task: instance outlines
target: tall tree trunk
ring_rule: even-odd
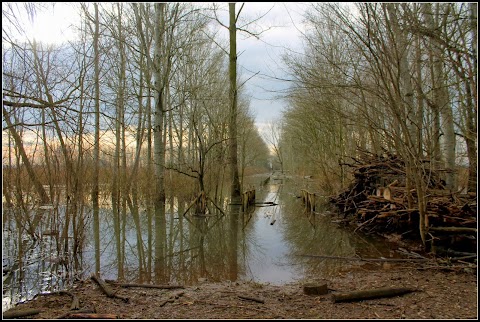
[[[100,270],[101,266],[100,261],[100,241],[99,206],[99,184],[100,142],[100,96],[99,53],[99,27],[98,4],[94,2],[95,18],[94,49],[94,66],[95,110],[95,126],[93,158],[93,181],[92,196],[93,218],[94,243],[95,251],[95,271],[98,277],[100,275]]]
[[[122,22],[123,12],[123,6],[117,3],[118,15],[118,29],[120,61],[120,75],[119,104],[119,110],[121,114],[121,134],[121,151],[120,156],[121,160],[120,181],[121,209],[121,215],[120,219],[122,226],[121,230],[122,234],[121,242],[120,259],[122,274],[123,275],[125,259],[126,228],[127,216],[127,171],[126,148],[126,139],[125,102],[126,80],[126,56],[124,44],[126,40],[124,36]]]
[[[165,30],[165,16],[164,18],[165,3],[155,3],[155,43],[154,64],[155,98],[154,141],[155,184],[156,191],[154,208],[155,206],[155,277],[157,282],[162,281],[162,276],[164,268],[164,239],[162,235],[162,226],[165,220],[165,187],[164,183],[165,169],[165,154],[163,138],[164,118],[164,78],[161,72],[162,68],[161,63],[163,62],[162,51],[162,47]]]
[[[147,98],[145,115],[147,132],[147,165],[146,169],[147,175],[150,175],[156,171],[153,166],[154,160],[153,161],[152,140],[152,115],[151,92],[151,72],[156,68],[150,56],[150,43],[147,43],[142,24],[142,17],[148,20],[148,14],[141,15],[140,10],[146,13],[145,4],[133,4],[132,6],[136,20],[137,31],[139,35],[142,46],[142,55],[144,55],[146,59],[146,65],[142,64],[145,75],[144,79],[147,92]],[[153,242],[153,222],[153,198],[157,184],[155,176],[155,181],[147,180],[146,185],[146,201],[147,223],[147,254],[146,281],[151,282],[152,270]],[[155,25],[155,30],[160,27]],[[144,86],[141,81],[139,86]]]
[[[416,89],[417,105],[417,116],[416,121],[418,129],[417,134],[417,153],[420,158],[423,158],[423,130],[424,108],[424,96],[422,88],[423,81],[422,80],[422,56],[421,37],[417,36],[415,40],[416,47],[415,50],[415,62],[416,76],[417,80],[415,85]]]
[[[439,44],[434,45],[434,54],[436,58],[434,67],[435,71],[436,83],[433,88],[439,91],[437,105],[439,106],[441,115],[444,132],[444,141],[446,173],[446,187],[452,190],[456,190],[456,167],[455,162],[456,140],[454,129],[454,119],[445,78],[446,78],[443,63],[445,59],[444,54],[444,48]],[[436,3],[436,19],[435,29],[440,28],[445,31],[446,26],[439,24],[440,19],[439,8],[440,4]],[[447,19],[441,19],[446,23]],[[444,4],[448,6],[451,4]]]
[[[409,51],[407,41],[404,32],[401,28],[397,16],[398,8],[398,4],[388,3],[386,6],[391,22],[391,27],[394,34],[396,46],[396,52],[398,63],[398,74],[399,78],[398,87],[398,94],[400,101],[397,103],[400,108],[400,115],[404,115],[408,130],[404,135],[405,137],[409,137],[404,140],[407,142],[411,142],[411,146],[408,148],[414,148],[416,144],[416,131],[414,101],[414,93],[411,78],[411,74],[409,69],[408,56]]]
[[[231,200],[240,198],[241,194],[241,189],[239,179],[239,175],[237,155],[237,94],[238,96],[237,87],[237,69],[236,62],[237,58],[236,37],[236,24],[235,3],[229,3],[229,26],[230,44],[229,61],[230,99],[231,108],[230,111],[230,133],[229,133],[231,141],[229,155],[230,153],[231,179]]]
[[[78,151],[75,174],[77,174],[74,179],[74,197],[73,228],[74,235],[73,256],[75,270],[80,270],[81,268],[79,257],[82,253],[84,234],[84,223],[83,212],[84,202],[83,204],[84,196],[84,177],[82,174],[84,173],[83,162],[84,158],[83,141],[84,122],[83,119],[84,97],[84,86],[82,75],[79,79],[80,98],[79,101],[79,117],[77,127],[78,139],[77,137]]]
[[[398,61],[398,76],[399,76],[396,94],[400,102],[391,101],[392,109],[396,117],[395,121],[400,124],[401,131],[401,135],[395,136],[397,149],[405,160],[407,171],[407,186],[411,188],[411,183],[415,182],[417,193],[417,202],[419,206],[419,232],[424,246],[426,246],[426,234],[428,227],[428,219],[426,211],[425,190],[423,171],[420,160],[421,156],[414,153],[418,148],[416,142],[418,127],[414,126],[416,121],[413,97],[414,93],[409,70],[408,58],[409,48],[403,31],[400,27],[397,15],[396,4],[388,3],[386,7],[391,23],[391,29],[393,33],[396,52],[395,56]],[[409,198],[409,204],[411,203]]]
[[[137,180],[142,148],[144,136],[145,122],[143,103],[143,90],[144,74],[143,70],[144,60],[144,56],[140,55],[140,63],[141,67],[139,79],[138,112],[138,118],[136,138],[136,152],[131,174],[130,175],[126,182],[127,187],[126,190],[126,194],[127,202],[135,224],[137,241],[137,250],[140,284],[145,279],[145,254],[143,244],[141,222],[139,212],[138,180]],[[131,201],[129,195],[130,188],[131,186],[132,196]]]
[[[152,275],[152,267],[153,245],[153,222],[153,195],[154,187],[151,182],[156,183],[151,180],[147,180],[147,193],[146,197],[147,209],[147,227],[148,231],[147,235],[147,252],[148,256],[147,261],[147,280],[149,283]],[[147,81],[147,91],[148,89],[147,102],[146,114],[147,120],[147,174],[151,175],[155,171],[153,167],[152,134],[152,117],[151,98],[150,73],[147,73],[146,77]]]
[[[478,107],[477,84],[477,30],[478,26],[477,19],[477,3],[473,2],[470,5],[470,21],[472,33],[472,43],[471,47],[473,60],[473,71],[470,79],[470,84],[466,83],[467,97],[467,135],[466,137],[467,151],[469,162],[469,171],[468,190],[477,192],[477,151],[478,151],[475,138],[477,138],[477,115]]]
[[[444,137],[445,159],[445,166],[447,170],[446,177],[446,187],[449,189],[455,189],[456,185],[455,166],[455,153],[456,145],[452,110],[450,104],[448,90],[445,83],[445,73],[443,67],[444,58],[443,49],[440,43],[431,38],[430,59],[433,65],[432,75],[433,97],[433,105],[439,110],[442,120]],[[436,4],[437,8],[434,20],[431,8],[431,4],[424,4],[425,19],[427,24],[427,28],[433,31],[444,27],[439,25],[440,16],[438,14],[439,4]]]
[[[123,267],[124,263],[123,254],[123,246],[124,240],[122,231],[122,222],[124,222],[125,207],[124,180],[124,175],[125,169],[122,170],[125,151],[123,138],[124,134],[124,93],[125,71],[125,60],[122,35],[121,16],[121,11],[120,4],[117,4],[118,14],[118,48],[120,55],[120,64],[119,85],[116,100],[115,139],[114,166],[112,188],[112,203],[114,223],[114,229],[116,244],[117,262],[118,260],[117,271],[119,280],[124,280],[124,272]]]
[[[117,102],[115,124],[115,150],[113,158],[112,194],[111,196],[112,202],[112,207],[114,226],[114,234],[116,250],[117,264],[117,278],[122,281],[123,278],[121,248],[121,237],[120,202],[121,195],[120,193],[119,174],[120,168],[120,122],[121,124],[120,115],[118,97],[117,98]]]
[[[467,154],[469,162],[468,191],[477,191],[477,165],[478,161],[477,156],[477,143],[475,139],[477,136],[477,116],[476,109],[477,107],[473,101],[469,84],[465,84],[466,90],[466,97],[467,105],[466,103],[467,115],[466,120],[467,134],[465,137],[467,148]]]
[[[434,96],[432,104],[430,106],[433,115],[432,124],[433,128],[432,129],[432,146],[430,150],[431,152],[430,158],[432,159],[434,167],[435,169],[441,168],[441,161],[440,138],[440,109]],[[435,76],[436,72],[435,68],[434,43],[435,42],[431,41],[428,43],[429,57],[429,61],[431,78],[432,84],[435,84]],[[423,6],[423,13],[427,28],[434,28],[433,13],[432,15],[431,4],[425,3]],[[437,90],[437,96],[438,94],[438,88]]]

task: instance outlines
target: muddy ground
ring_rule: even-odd
[[[108,298],[100,289],[97,283],[90,279],[77,283],[69,291],[77,296],[80,302],[80,308],[94,310],[98,314],[108,314],[112,317],[123,319],[478,319],[478,295],[476,266],[466,267],[431,264],[396,263],[379,265],[374,269],[363,267],[347,273],[342,273],[326,281],[330,292],[325,295],[304,295],[302,282],[280,286],[250,282],[242,282],[204,283],[179,289],[125,288],[118,286],[111,286],[118,296],[128,298],[128,302],[118,298]],[[30,301],[19,304],[10,310],[40,309],[41,313],[25,318],[36,319],[69,318],[71,297],[63,293],[50,295],[41,295]],[[336,293],[386,287],[404,287],[413,288],[418,291],[399,296],[344,303],[332,303],[332,296]],[[241,297],[248,297],[263,301],[263,303]]]

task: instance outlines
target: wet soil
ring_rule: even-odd
[[[118,298],[108,298],[100,289],[97,283],[90,279],[78,282],[68,291],[78,296],[81,309],[89,308],[100,314],[110,314],[121,319],[478,319],[478,292],[476,266],[465,268],[457,266],[437,266],[433,264],[385,264],[375,270],[361,268],[351,272],[341,273],[327,281],[329,293],[325,295],[304,295],[302,283],[295,283],[279,286],[249,282],[204,283],[179,289],[125,288],[118,286],[111,286],[117,295],[128,298],[128,303]],[[33,300],[18,304],[10,310],[40,309],[41,313],[27,317],[31,319],[50,319],[57,318],[70,312],[71,297],[62,293],[36,296]],[[417,291],[399,296],[366,300],[347,303],[332,303],[332,293],[381,288],[385,287],[404,287],[413,288]],[[248,297],[263,301],[263,303],[243,298]]]

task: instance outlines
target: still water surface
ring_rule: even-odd
[[[188,204],[172,199],[167,208],[165,227],[165,253],[164,274],[167,282],[191,285],[205,279],[211,281],[236,280],[281,285],[287,283],[318,278],[327,278],[360,263],[355,262],[305,257],[301,254],[311,254],[336,256],[389,257],[392,253],[383,242],[352,233],[332,222],[334,218],[318,209],[316,214],[310,214],[304,211],[301,201],[296,195],[295,187],[287,182],[278,182],[257,189],[256,198],[257,206],[245,211],[233,206],[225,215],[219,213],[204,217],[188,214],[182,216]],[[72,283],[72,276],[87,279],[94,269],[93,237],[89,228],[81,261],[82,270],[75,272],[55,261],[55,238],[44,236],[39,242],[31,243],[25,240],[26,250],[23,256],[23,269],[15,267],[18,244],[18,237],[12,224],[4,221],[3,232],[3,297],[2,312],[20,301],[31,299],[35,294],[60,290]],[[117,279],[117,266],[115,242],[110,210],[104,209],[101,225],[101,253],[102,279]],[[137,236],[131,219],[125,225],[125,276],[128,281],[138,282]],[[145,246],[147,238],[146,232],[142,239]],[[277,205],[267,206],[267,202],[273,202]],[[142,227],[147,228],[146,222],[142,222]]]

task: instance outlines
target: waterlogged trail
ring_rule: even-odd
[[[272,180],[273,182],[257,188],[256,195],[257,206],[235,214],[215,212],[207,216],[183,215],[187,202],[181,202],[175,199],[167,210],[165,226],[165,259],[162,274],[165,283],[176,283],[194,285],[202,281],[220,282],[227,281],[249,281],[282,285],[293,282],[331,276],[358,266],[363,263],[334,260],[324,260],[299,256],[303,254],[318,254],[334,256],[389,257],[394,253],[383,241],[370,240],[347,231],[332,222],[332,216],[323,214],[320,206],[315,214],[305,212],[295,184],[289,180]],[[31,299],[38,293],[59,291],[72,284],[74,279],[88,279],[94,268],[93,240],[91,231],[87,230],[81,261],[81,270],[75,271],[64,262],[57,260],[54,236],[44,236],[34,243],[24,240],[26,251],[21,252],[22,261],[18,261],[17,237],[13,225],[4,224],[3,245],[4,282],[2,310],[4,311],[16,303]],[[102,277],[106,279],[117,279],[117,266],[114,230],[110,209],[106,208],[102,210],[103,219],[101,223],[102,241],[101,253]],[[134,224],[129,215],[126,224],[125,270],[127,281],[140,282],[138,274],[137,238]],[[147,223],[142,221],[142,240],[147,240]]]
[[[270,184],[257,194],[264,204],[273,203],[271,207],[256,207],[249,224],[244,230],[245,238],[248,243],[248,251],[245,255],[246,270],[240,279],[277,285],[322,277],[327,278],[334,275],[343,270],[348,270],[363,264],[334,260],[323,260],[308,258],[299,255],[312,254],[349,257],[390,257],[395,255],[392,249],[382,240],[354,234],[338,226],[332,216],[326,214],[326,209],[319,206],[316,213],[311,213],[305,210],[300,198],[295,197],[300,193],[292,188],[288,181],[284,183]]]

